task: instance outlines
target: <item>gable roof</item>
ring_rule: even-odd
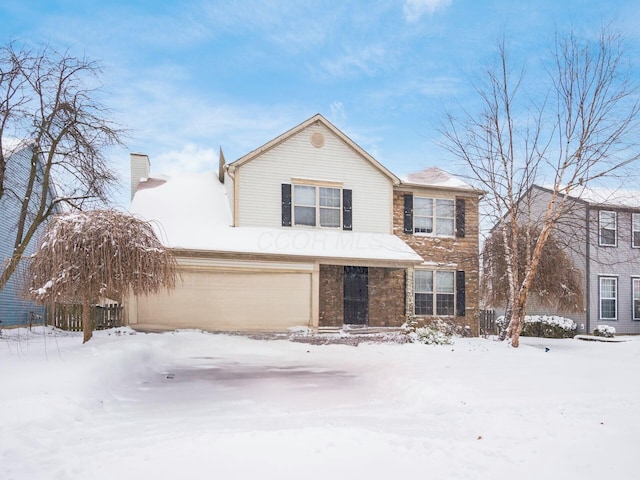
[[[348,146],[391,180],[393,184],[400,184],[400,179],[363,149],[323,116],[318,113],[312,117],[238,159],[228,165],[231,169],[239,167],[253,160],[262,154],[279,145],[300,132],[312,125],[318,123],[322,124],[344,142]]]
[[[569,198],[582,203],[594,206],[615,208],[632,209],[640,209],[640,190],[606,187],[602,187],[582,186],[575,189],[569,194]],[[537,185],[531,187],[548,193],[552,193],[553,189],[549,187]]]

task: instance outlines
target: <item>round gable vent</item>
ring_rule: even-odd
[[[310,137],[310,142],[314,147],[319,148],[323,147],[325,143],[325,138],[323,134],[319,132],[314,132]]]

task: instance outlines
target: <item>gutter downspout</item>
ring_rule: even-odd
[[[591,332],[590,324],[591,324],[590,316],[591,310],[591,305],[590,301],[591,295],[590,270],[590,265],[591,261],[590,256],[590,205],[586,204],[586,216],[585,220],[586,232],[586,240],[585,263],[585,271],[586,305],[585,304],[586,312],[586,335]]]

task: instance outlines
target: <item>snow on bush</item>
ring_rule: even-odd
[[[572,319],[559,316],[551,315],[533,315],[529,316],[525,316],[525,323],[521,335],[531,337],[554,338],[572,338],[576,335],[577,325]],[[496,320],[496,324],[502,332],[509,326],[504,316],[499,316]]]
[[[598,325],[595,329],[594,331],[594,335],[597,336],[609,338],[613,338],[614,337],[616,332],[615,327],[607,325]]]
[[[417,323],[413,322],[405,325],[408,330],[408,337],[412,343],[423,343],[429,345],[449,345],[453,344],[452,337],[454,333],[454,329],[452,326],[441,320],[437,320],[427,326],[418,327]]]

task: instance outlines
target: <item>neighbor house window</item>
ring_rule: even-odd
[[[455,207],[454,200],[426,198],[416,196],[413,200],[413,229],[414,233],[425,233],[446,236],[454,236],[455,212]]]
[[[616,212],[610,211],[599,211],[599,244],[603,246],[616,246],[617,230],[617,223]]]
[[[600,312],[600,319],[605,320],[617,320],[617,305],[618,283],[617,277],[600,277],[599,282]]]
[[[640,248],[640,213],[632,213],[632,246],[635,247]]]
[[[293,203],[294,225],[316,226],[336,228],[341,227],[341,189],[328,187],[303,185],[294,185],[293,192]]]
[[[633,311],[633,320],[640,320],[640,278],[632,278]]]
[[[414,289],[415,293],[414,310],[415,315],[426,315],[449,316],[454,315],[455,303],[455,272],[451,271],[440,271],[416,270],[414,274]]]

